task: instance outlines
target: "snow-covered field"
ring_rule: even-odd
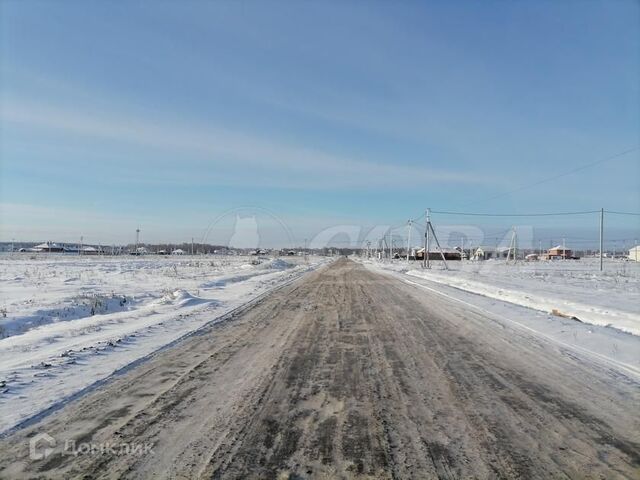
[[[640,336],[640,263],[631,261],[607,259],[603,273],[598,270],[598,259],[583,259],[578,261],[523,262],[509,265],[502,261],[480,261],[448,262],[449,270],[444,270],[442,262],[434,262],[431,270],[422,269],[419,262],[407,263],[401,259],[390,262],[367,261],[370,265],[439,283],[477,294],[549,313],[555,310],[561,314],[578,319],[589,324],[611,327]]]
[[[307,263],[302,257],[263,258],[231,256],[157,257],[82,257],[40,254],[14,254],[0,256],[0,433],[10,428],[162,347],[268,291],[331,259],[310,256]],[[518,310],[484,302],[484,307],[511,316],[517,315],[520,321],[537,330],[541,328],[559,338],[635,366],[637,358],[636,343],[616,335],[617,329],[640,336],[640,263],[608,260],[604,272],[598,272],[595,259],[577,261],[521,263],[514,266],[499,262],[450,262],[450,270],[446,272],[438,261],[431,270],[422,270],[417,263],[364,261],[370,268],[391,270],[407,279],[434,282],[443,288],[463,290],[484,296],[489,301],[499,300],[541,312],[534,318]],[[566,328],[575,321],[548,314],[555,309],[586,324],[616,327],[604,346],[601,336],[591,336],[588,329]]]
[[[119,369],[194,330],[237,307],[331,259],[321,257],[296,257],[264,258],[235,256],[133,257],[81,257],[51,254],[12,254],[0,256],[0,432],[59,402]]]

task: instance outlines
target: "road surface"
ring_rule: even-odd
[[[529,333],[509,328],[459,304],[343,259],[277,292],[238,317],[210,327],[67,405],[58,411],[0,441],[0,476],[7,479],[42,475],[47,478],[327,478],[526,478],[640,478],[640,391],[634,379]],[[29,460],[29,439],[45,431],[56,443],[53,453],[40,460]]]

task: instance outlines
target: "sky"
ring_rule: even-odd
[[[329,1],[325,2],[249,1],[70,1],[2,0],[0,10],[0,240],[75,241],[82,235],[87,243],[124,243],[133,241],[137,227],[145,241],[217,240],[216,235],[252,217],[298,243],[341,225],[358,226],[364,232],[378,225],[402,225],[431,208],[437,211],[500,213],[563,212],[600,210],[640,212],[640,8],[637,1],[445,2]],[[483,228],[503,229],[515,221],[577,237],[597,229],[597,214],[555,218],[485,218]],[[640,216],[608,215],[607,225],[629,238],[640,235]],[[479,224],[478,218],[434,215],[434,223]]]

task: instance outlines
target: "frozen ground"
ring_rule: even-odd
[[[0,256],[0,432],[59,402],[117,370],[213,320],[238,306],[328,260],[327,258],[311,257],[306,261],[301,257],[263,258],[234,256],[176,257],[84,257],[38,254],[17,254]]]
[[[587,322],[554,315],[544,309],[518,304],[516,296],[508,299],[490,294],[477,293],[455,286],[446,281],[447,275],[437,270],[428,272],[407,269],[406,263],[397,261],[393,263],[373,261],[363,261],[366,267],[375,271],[382,271],[394,276],[403,282],[425,290],[427,297],[433,294],[462,306],[472,319],[477,313],[486,320],[488,329],[497,320],[510,335],[531,334],[554,344],[563,354],[571,356],[576,352],[636,380],[640,380],[640,336],[625,332],[620,329],[591,324]],[[515,278],[522,277],[523,281],[530,275],[530,265],[523,265],[509,271]],[[638,291],[631,288],[626,296],[625,305],[633,309],[633,297],[637,299]],[[614,283],[606,273],[598,286],[603,291],[616,290],[612,285],[608,289],[602,285]],[[546,269],[549,276],[556,277],[549,270],[554,269],[556,275],[562,265],[538,265],[534,268]],[[603,304],[607,304],[606,294],[594,295],[592,302],[604,309]],[[578,272],[590,269],[588,264],[583,267],[575,265],[573,277],[579,277]],[[458,264],[457,274],[464,274],[468,266]],[[573,287],[569,291],[579,290],[575,281],[567,281],[565,276],[565,282]],[[501,266],[488,264],[488,270],[500,270]],[[609,263],[610,273],[614,272],[619,265]],[[449,274],[452,278],[456,273],[454,264]],[[625,265],[623,273],[629,274],[629,265]],[[564,275],[569,277],[569,271],[563,270]],[[431,274],[435,274],[436,281],[432,280]],[[533,283],[529,288],[533,288],[537,283]],[[625,312],[631,317],[633,312]],[[538,292],[543,288],[538,285]],[[558,286],[560,281],[552,284]]]
[[[577,261],[521,262],[515,265],[507,265],[504,261],[464,262],[448,262],[450,270],[444,270],[442,262],[433,262],[433,269],[423,270],[418,262],[407,263],[402,260],[396,260],[392,263],[367,261],[369,265],[402,273],[408,276],[421,278],[491,298],[542,311],[548,314],[555,310],[562,314],[588,324],[611,327],[640,336],[640,263],[620,260],[606,260],[604,272],[598,272],[598,259],[584,259]]]
[[[539,479],[580,478],[638,478],[640,436],[638,356],[640,337],[561,318],[547,320],[544,313],[394,272],[374,273],[344,258],[265,298],[261,303],[230,321],[210,326],[104,384],[53,413],[0,440],[0,475],[4,478],[290,478],[303,479],[514,478]],[[29,440],[44,431],[58,442],[49,457],[40,460],[29,458]],[[154,451],[147,454],[125,454],[99,450],[100,445],[150,445]],[[98,451],[74,455],[63,447],[68,441],[98,447]],[[545,335],[534,329],[549,323]]]

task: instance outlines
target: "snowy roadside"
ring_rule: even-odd
[[[7,315],[0,318],[0,432],[5,431],[101,379],[263,294],[327,262],[328,258],[310,257],[308,263],[301,258],[261,259],[246,257],[128,258],[83,258],[59,256],[1,258],[0,263],[0,306]]]
[[[528,333],[554,343],[562,354],[573,355],[572,351],[615,370],[636,381],[640,381],[640,336],[627,333],[615,328],[609,328],[576,321],[569,318],[559,317],[543,311],[467,291],[444,283],[434,282],[422,276],[408,275],[409,270],[397,264],[392,265],[379,262],[364,261],[363,264],[374,271],[382,272],[395,276],[401,281],[422,289],[427,293],[441,296],[482,314],[490,322],[498,322],[503,328],[517,332]]]
[[[399,260],[393,263],[375,262],[365,262],[378,268],[399,272],[412,277],[420,278],[484,296],[548,313],[555,311],[563,316],[589,324],[609,327],[640,336],[640,264],[633,262],[611,261],[604,272],[599,272],[593,258],[580,261],[562,262],[536,262],[507,265],[503,262],[450,262],[450,270],[444,270],[438,261],[431,270],[421,270],[414,261],[409,265]]]

